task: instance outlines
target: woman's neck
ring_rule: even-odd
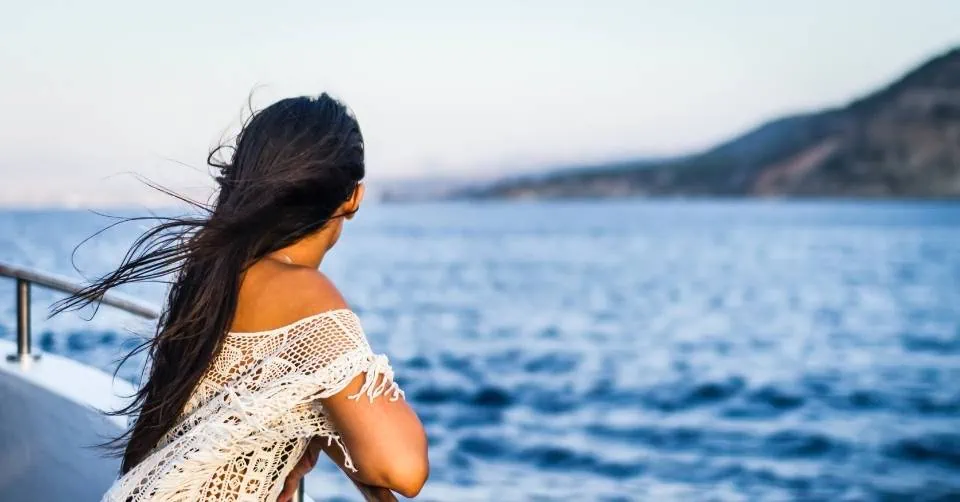
[[[291,265],[307,267],[316,269],[320,266],[328,250],[332,247],[334,240],[334,236],[331,228],[325,227],[324,229],[291,245],[273,252],[268,256],[275,260]]]

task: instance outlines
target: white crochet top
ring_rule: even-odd
[[[359,392],[348,397],[358,400],[365,395],[370,400],[385,394],[393,401],[404,396],[393,379],[393,372],[385,355],[375,355],[368,344],[357,316],[350,310],[340,309],[320,313],[273,330],[247,333],[229,332],[217,356],[187,403],[178,424],[169,431],[146,458],[114,483],[102,500],[111,502],[190,501],[274,502],[282,489],[283,481],[302,455],[310,439],[319,436],[339,445],[345,454],[347,468],[355,470],[350,457],[318,400],[338,393],[357,375],[365,373],[365,381]]]

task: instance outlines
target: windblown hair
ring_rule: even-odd
[[[121,364],[139,351],[147,351],[146,377],[130,405],[113,413],[137,416],[133,428],[107,445],[122,453],[121,470],[124,474],[143,460],[177,421],[192,392],[215,357],[235,315],[242,275],[246,268],[269,253],[297,242],[343,214],[333,214],[351,195],[364,175],[364,149],[361,131],[355,117],[343,104],[326,95],[284,99],[252,115],[242,128],[233,146],[221,145],[211,151],[206,162],[218,171],[219,192],[214,205],[200,204],[162,190],[199,208],[202,215],[186,217],[137,217],[122,220],[158,220],[157,224],[138,237],[118,267],[54,306],[53,314],[90,305],[112,288],[128,283],[150,281],[169,281],[171,287],[154,336],[125,357]],[[217,160],[220,152],[233,151],[229,161]]]

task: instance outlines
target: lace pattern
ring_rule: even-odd
[[[365,374],[363,386],[350,399],[385,397],[395,400],[403,397],[403,392],[394,381],[393,371],[386,356],[374,354],[365,337],[358,318],[350,310],[340,309],[318,314],[274,330],[252,333],[228,333],[219,354],[187,402],[177,426],[168,431],[148,457],[115,482],[103,498],[104,502],[200,501],[274,502],[282,489],[282,482],[301,456],[310,439],[319,436],[339,445],[345,456],[347,468],[355,469],[349,454],[318,400],[339,393],[356,375]]]

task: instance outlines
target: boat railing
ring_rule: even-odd
[[[35,285],[63,293],[71,294],[79,292],[84,286],[80,283],[71,279],[30,268],[14,265],[0,261],[0,277],[15,279],[16,289],[16,353],[7,355],[9,361],[23,361],[40,357],[32,352],[31,323],[31,286]],[[160,313],[154,308],[122,295],[108,292],[97,299],[98,303],[116,308],[146,319],[157,319]],[[304,498],[304,485],[302,480],[293,500],[302,502]]]
[[[37,357],[32,350],[31,327],[31,286],[35,285],[56,291],[71,294],[79,292],[84,286],[80,283],[67,278],[43,272],[35,269],[14,265],[0,261],[0,276],[14,279],[16,284],[16,340],[17,348],[16,353],[7,356],[9,360],[23,360]],[[107,293],[99,298],[98,302],[127,312],[146,319],[156,319],[159,315],[156,309],[141,303],[133,299],[114,293]]]

